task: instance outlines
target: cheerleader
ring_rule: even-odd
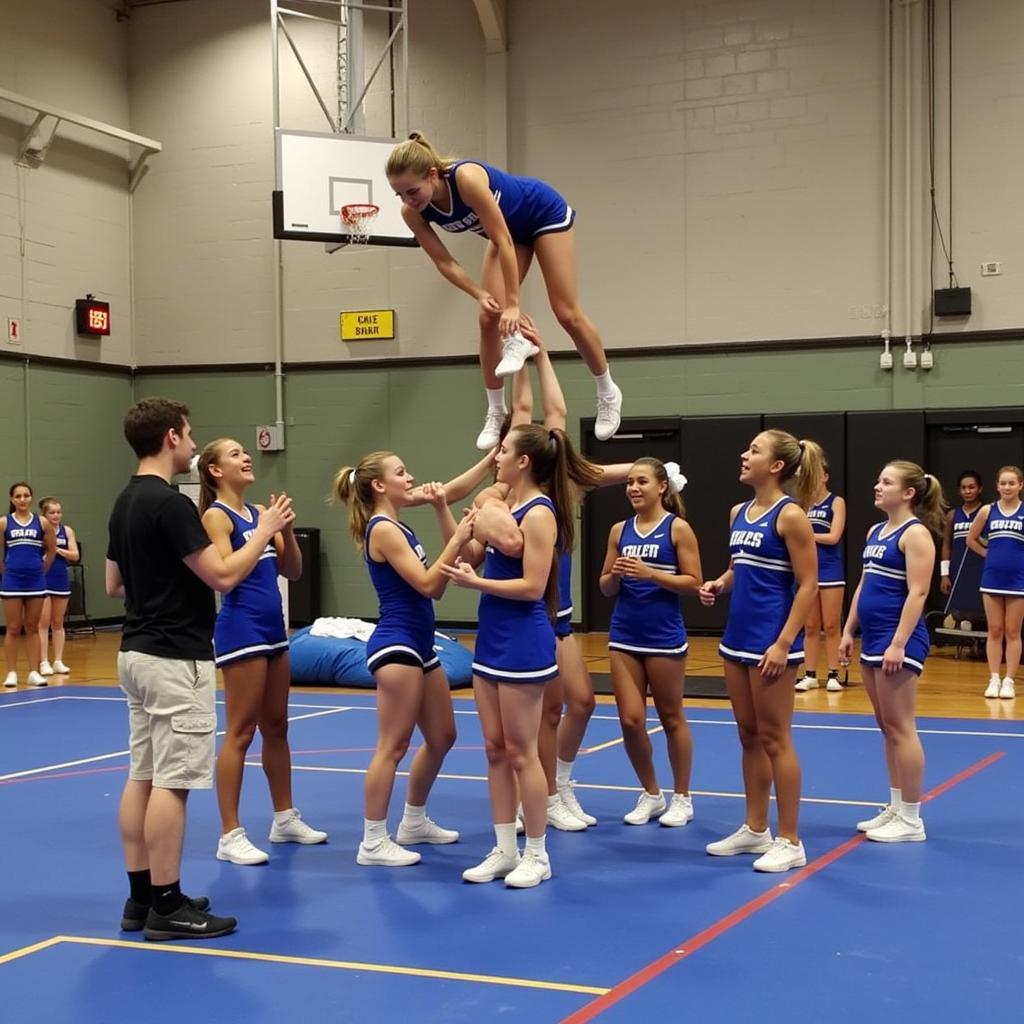
[[[41,659],[40,664],[40,675],[69,674],[69,668],[63,661],[63,652],[66,638],[64,620],[71,593],[68,565],[78,563],[79,551],[74,530],[62,522],[62,504],[57,498],[50,496],[42,499],[39,504],[40,512],[54,527],[56,546],[56,556],[46,576],[47,595],[44,599],[39,629]],[[50,633],[53,637],[54,659],[52,663],[47,659]]]
[[[841,633],[841,621],[845,582],[844,555],[842,541],[846,523],[846,504],[843,498],[828,491],[830,467],[824,459],[822,486],[807,514],[814,531],[818,562],[818,599],[813,603],[805,628],[804,674],[794,687],[799,693],[818,688],[817,670],[820,635],[824,632],[826,657],[828,666],[826,689],[832,693],[843,690],[839,675],[838,647]]]
[[[689,789],[693,740],[682,708],[688,642],[680,606],[681,595],[697,593],[703,580],[696,536],[684,518],[680,492],[686,478],[670,474],[660,459],[640,458],[629,471],[625,493],[636,515],[612,527],[599,585],[603,595],[617,598],[610,626],[608,646],[615,699],[627,753],[643,789],[634,808],[623,817],[626,824],[641,826],[657,815],[662,826],[684,827],[695,815]],[[669,805],[657,783],[646,719],[647,693],[652,696],[665,735],[673,779],[673,794]]]
[[[732,835],[705,847],[709,855],[761,854],[752,866],[759,871],[781,872],[806,865],[806,855],[798,834],[801,770],[791,737],[795,667],[803,658],[803,626],[817,594],[817,562],[813,530],[805,512],[821,488],[823,455],[815,441],[800,441],[784,431],[768,430],[757,435],[741,458],[740,480],[755,490],[753,499],[734,507],[730,515],[730,567],[719,578],[706,582],[699,591],[702,603],[710,607],[720,594],[732,592],[726,629],[719,650],[724,660],[725,678],[741,741],[746,808],[746,822]],[[773,839],[768,824],[769,795],[774,781],[778,809],[778,835]],[[797,500],[786,495],[782,485],[795,480]]]
[[[17,687],[17,637],[24,629],[29,669],[27,681],[30,686],[47,686],[47,680],[40,672],[40,619],[44,600],[47,594],[46,576],[56,556],[55,531],[50,521],[32,512],[33,491],[26,482],[17,482],[9,488],[9,514],[0,518],[0,529],[3,533],[3,559],[0,565],[0,598],[3,602],[6,629],[4,647],[8,671],[4,684],[7,688]]]
[[[575,527],[569,464],[580,460],[564,432],[531,424],[513,426],[495,455],[497,481],[508,486],[511,514],[523,537],[521,554],[514,557],[478,540],[468,546],[464,561],[442,569],[455,584],[480,591],[479,627],[474,659],[474,690],[487,750],[489,785],[497,845],[480,864],[463,872],[465,881],[483,883],[503,878],[509,888],[533,887],[550,878],[552,871],[545,845],[547,783],[537,750],[545,684],[558,675],[553,618],[558,605],[558,551],[572,548]],[[525,818],[526,846],[520,859],[516,838],[516,787],[517,781]],[[473,568],[483,559],[485,576],[478,576]]]
[[[446,844],[458,841],[459,832],[441,827],[426,815],[426,802],[444,758],[454,743],[456,734],[449,684],[434,649],[434,600],[441,596],[448,582],[442,574],[471,537],[475,513],[470,512],[456,527],[439,484],[424,485],[417,494],[434,505],[447,546],[431,567],[415,534],[399,520],[400,512],[415,501],[414,478],[396,454],[378,451],[364,457],[355,467],[344,467],[334,476],[334,499],[349,506],[350,533],[362,553],[379,600],[379,620],[367,645],[367,663],[376,683],[378,740],[365,780],[364,834],[356,855],[357,864],[400,867],[419,863],[421,854],[403,847],[418,844]],[[414,729],[418,725],[424,740],[412,762],[405,808],[394,843],[387,830],[387,815],[398,765],[407,752]]]
[[[572,773],[595,703],[593,684],[572,628],[572,551],[563,547],[560,552],[558,580],[559,596],[555,624],[558,677],[546,684],[538,747],[548,786],[547,825],[563,831],[582,831],[598,821],[583,809],[576,795]],[[489,536],[490,543],[504,554],[518,556],[522,551],[523,536],[509,511],[507,486],[497,483],[479,494],[475,502],[481,509],[478,527]],[[568,420],[565,399],[545,345],[531,318],[523,315],[523,334],[539,349],[534,359],[543,411],[543,426],[564,431]],[[597,487],[624,483],[632,464],[597,465],[577,456],[570,464],[570,476],[579,493]],[[528,368],[516,373],[512,389],[513,406],[509,426],[533,421],[533,397]],[[521,814],[516,823],[521,827]]]
[[[268,839],[273,843],[316,844],[326,842],[328,833],[310,828],[293,805],[291,786],[291,760],[287,734],[290,678],[287,636],[277,574],[296,581],[302,573],[302,559],[291,523],[270,540],[250,574],[224,595],[214,628],[215,664],[223,673],[227,722],[224,740],[216,762],[216,787],[222,826],[215,858],[239,865],[264,864],[270,856],[251,842],[238,816],[245,757],[258,726],[262,745],[261,757],[273,804],[273,820]],[[228,566],[257,530],[265,507],[245,502],[245,491],[254,483],[251,456],[238,441],[221,438],[206,445],[198,459],[201,521],[212,543]]]
[[[506,413],[502,378],[518,372],[537,347],[520,332],[519,289],[535,255],[538,259],[554,314],[573,341],[595,379],[597,390],[596,436],[603,441],[616,434],[621,420],[622,392],[613,382],[599,333],[579,306],[576,281],[575,212],[552,186],[537,179],[517,176],[477,160],[456,160],[442,157],[421,133],[414,132],[391,152],[385,168],[388,180],[402,202],[402,217],[422,248],[449,282],[479,302],[480,356],[488,404],[486,420],[476,443],[484,450],[496,445]],[[431,225],[450,233],[473,232],[488,240],[484,258],[481,284],[477,284],[452,256]]]
[[[948,596],[952,590],[967,551],[967,536],[981,506],[982,478],[976,470],[967,470],[959,474],[957,485],[961,503],[948,518],[943,536],[940,565],[940,588],[943,594]]]
[[[1024,503],[1020,500],[1024,475],[1018,466],[1004,466],[999,471],[997,479],[998,500],[981,508],[977,513],[967,535],[967,546],[985,559],[980,588],[987,621],[986,650],[991,679],[983,695],[987,698],[1013,699],[1015,695],[1014,680],[1021,658],[1021,629],[1024,616]],[[999,679],[1005,643],[1006,674]]]
[[[887,518],[869,529],[864,550],[862,576],[852,601],[840,645],[840,656],[846,664],[852,657],[855,632],[859,624],[862,634],[860,662],[865,685],[884,739],[886,761],[890,782],[890,801],[879,814],[856,825],[870,840],[890,843],[925,841],[926,835],[920,812],[924,767],[924,753],[916,730],[915,711],[917,682],[929,650],[929,639],[923,616],[935,562],[935,546],[932,534],[941,531],[946,510],[939,481],[912,462],[896,461],[883,467],[874,489],[875,504]]]

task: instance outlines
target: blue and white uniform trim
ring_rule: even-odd
[[[989,508],[988,519],[981,533],[988,543],[979,591],[996,596],[1015,597],[1024,597],[1024,502],[1018,502],[1017,508],[1011,512],[1004,511],[999,502],[993,502]]]
[[[45,576],[47,592],[51,597],[70,597],[71,593],[70,578],[67,559],[56,554],[50,569]],[[63,521],[55,531],[56,544],[58,551],[67,551],[69,547],[69,539]]]
[[[45,555],[44,528],[39,515],[33,512],[28,523],[21,523],[12,512],[7,515],[3,540],[4,544],[4,571],[0,584],[0,598],[23,598],[46,597],[48,593],[43,566]]]

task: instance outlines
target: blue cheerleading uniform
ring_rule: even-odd
[[[559,600],[556,618],[554,626],[557,639],[563,639],[572,633],[571,619],[574,610],[571,591],[572,551],[562,550],[559,557]]]
[[[953,514],[950,568],[949,577],[955,581],[968,551],[967,544],[967,536],[981,506],[968,514],[961,505],[955,509]]]
[[[765,653],[777,640],[791,611],[796,585],[795,577],[787,548],[777,529],[778,516],[783,508],[795,502],[785,495],[752,523],[747,514],[753,502],[749,501],[741,506],[732,525],[730,547],[734,579],[726,628],[718,651],[723,658],[742,664],[757,665]],[[787,657],[789,664],[803,661],[804,635],[802,628],[795,638]]]
[[[56,597],[70,597],[71,593],[69,570],[67,560],[59,555],[55,556],[53,564],[45,576],[47,594]],[[68,551],[69,541],[65,527],[62,522],[56,530],[56,544],[58,551]]]
[[[484,593],[480,597],[478,616],[478,634],[473,664],[473,672],[486,681],[510,683],[546,683],[558,675],[555,651],[555,631],[547,612],[543,597],[533,601],[512,599]],[[487,545],[483,574],[489,579],[501,580],[520,579],[523,575],[523,559],[509,556]],[[548,508],[554,515],[554,506],[547,496],[537,496],[511,512],[518,526],[530,510],[537,507]]]
[[[982,533],[988,544],[980,587],[981,592],[998,596],[1024,597],[1024,502],[1019,502],[1016,510],[1011,513],[1004,512],[997,501],[989,507],[988,519]]]
[[[869,532],[863,555],[863,574],[857,609],[862,635],[861,663],[873,667],[881,667],[885,650],[892,643],[908,594],[905,554],[898,545],[907,528],[920,521],[913,517],[884,537],[882,532],[887,522],[876,524]],[[920,617],[905,645],[904,665],[920,675],[930,647],[925,620]]]
[[[7,515],[4,536],[4,571],[0,584],[0,598],[23,598],[44,597],[48,594],[43,565],[45,555],[44,528],[39,515],[33,513],[28,524],[19,523],[13,512]]]
[[[843,546],[841,542],[834,545],[816,544],[818,563],[818,578],[819,588],[845,587],[845,580]],[[829,493],[823,501],[811,507],[807,512],[813,531],[817,534],[829,534],[834,520],[834,494]]]
[[[487,237],[478,215],[460,196],[455,179],[456,170],[465,163],[475,164],[486,170],[489,188],[501,211],[511,236],[515,242],[531,246],[538,235],[569,230],[573,226],[575,212],[555,189],[539,179],[514,175],[481,161],[461,160],[453,163],[443,172],[451,193],[451,208],[445,212],[431,202],[421,213],[423,219],[450,233],[473,232]]]
[[[622,577],[610,625],[608,647],[638,657],[649,655],[684,656],[689,646],[681,611],[680,596],[652,581]],[[656,571],[678,576],[677,554],[672,539],[672,530],[676,515],[667,512],[654,528],[646,533],[640,531],[636,516],[624,522],[618,544],[619,556],[636,558]]]
[[[270,540],[249,575],[224,597],[214,627],[215,665],[223,666],[254,657],[272,657],[286,651],[289,646],[285,627],[282,602],[278,584],[277,554],[274,543]],[[210,506],[220,509],[229,517],[232,527],[230,540],[233,551],[240,550],[252,535],[259,522],[259,510],[251,505],[246,505],[247,517],[218,500]]]
[[[371,517],[365,532],[364,555],[379,602],[379,620],[367,644],[367,665],[371,672],[389,662],[417,663],[425,673],[439,667],[440,661],[434,649],[435,619],[433,601],[418,592],[387,562],[375,562],[369,555],[369,542],[372,531],[379,522],[391,522],[400,529],[412,550],[423,565],[427,565],[426,553],[413,532],[402,523],[382,515]]]

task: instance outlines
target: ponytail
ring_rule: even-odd
[[[199,512],[202,516],[218,498],[218,491],[216,483],[209,473],[210,467],[218,462],[221,447],[228,443],[229,439],[221,438],[207,444],[203,449],[198,459],[197,468],[200,486],[199,505]]]
[[[349,531],[356,546],[360,551],[364,548],[366,529],[375,507],[375,497],[371,483],[383,475],[385,460],[393,456],[393,452],[379,451],[364,456],[355,467],[345,465],[335,473],[329,501],[349,506]]]
[[[394,147],[386,161],[385,172],[388,179],[410,171],[423,179],[427,177],[432,169],[442,175],[455,160],[450,157],[442,156],[425,136],[418,131],[412,131],[407,140]]]
[[[905,488],[913,489],[914,493],[910,503],[911,509],[933,534],[940,534],[944,526],[949,507],[945,499],[940,481],[934,475],[925,472],[918,464],[905,460],[897,460],[887,464],[895,471],[902,481]]]
[[[784,463],[779,479],[781,485],[792,479],[794,483],[788,489],[799,505],[806,511],[812,506],[817,495],[823,487],[826,462],[824,451],[818,443],[809,439],[799,440],[790,433],[775,428],[764,431],[771,444],[774,457]]]

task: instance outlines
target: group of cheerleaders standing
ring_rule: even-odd
[[[27,684],[36,687],[48,686],[48,676],[66,675],[71,671],[63,661],[65,638],[64,620],[71,593],[68,566],[80,560],[75,530],[63,523],[63,509],[60,500],[50,495],[39,502],[39,514],[32,510],[34,495],[29,483],[18,482],[9,487],[9,511],[0,518],[3,546],[0,556],[0,598],[3,602],[5,625],[4,647],[7,672],[4,682],[6,688],[18,687],[17,658],[19,634],[25,633],[28,664]],[[55,657],[52,662],[48,658],[51,632]]]

